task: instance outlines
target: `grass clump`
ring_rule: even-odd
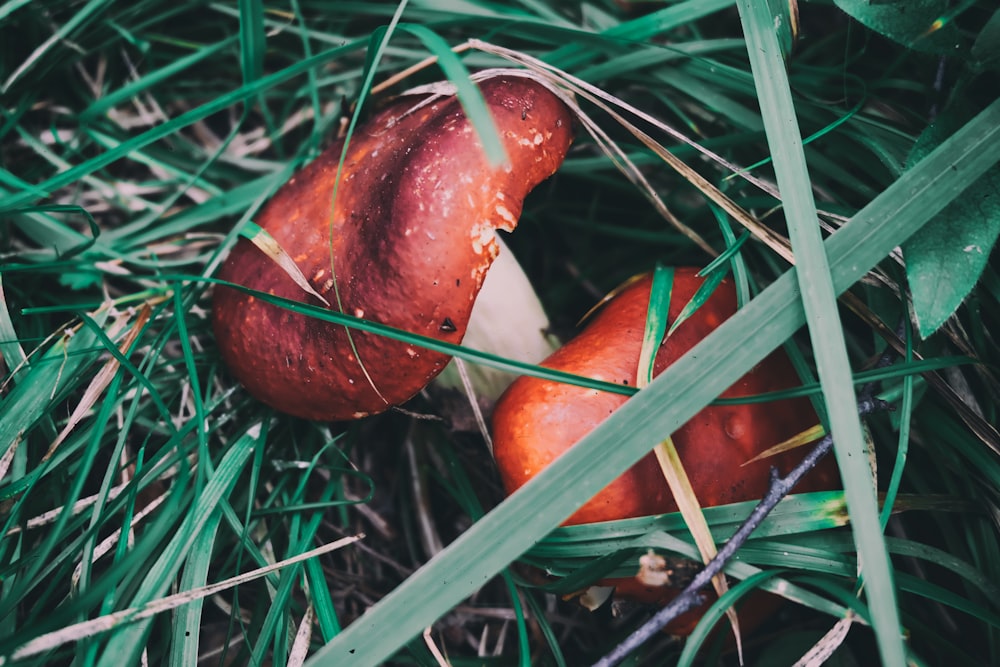
[[[925,3],[901,24],[904,2],[773,3],[769,13],[729,1],[653,3],[260,3],[93,2],[0,4],[0,70],[0,351],[5,365],[0,412],[0,654],[6,664],[302,664],[336,664],[343,655],[363,663],[452,664],[587,664],[600,658],[647,618],[648,609],[591,612],[528,585],[518,559],[570,573],[617,548],[697,557],[676,516],[648,525],[553,530],[571,510],[712,399],[770,349],[787,340],[827,428],[836,435],[859,425],[843,406],[887,346],[897,351],[879,390],[895,410],[866,419],[839,456],[863,459],[842,496],[776,515],[728,571],[748,586],[791,586],[792,602],[745,645],[749,664],[793,664],[852,609],[846,639],[819,644],[844,664],[905,658],[916,664],[997,662],[998,465],[996,345],[1000,283],[991,250],[996,234],[997,12],[988,2]],[[559,336],[571,334],[580,315],[622,280],[658,264],[705,266],[726,250],[745,308],[701,348],[660,377],[543,476],[505,503],[480,435],[462,431],[438,394],[425,393],[399,411],[350,424],[315,424],[277,415],[247,395],[222,368],[209,325],[211,278],[221,259],[272,192],[386,93],[371,87],[467,41],[446,72],[535,63],[579,86],[577,100],[622,153],[614,160],[582,131],[561,171],[532,195],[510,244],[532,280]],[[733,663],[723,642],[687,645],[661,636],[644,646],[636,661]],[[441,78],[440,67],[419,67],[387,93]],[[747,507],[710,513],[720,542]],[[773,120],[796,122],[802,143],[782,141]],[[747,42],[766,41],[769,61],[749,59]],[[600,106],[612,103],[634,126],[630,132]],[[791,257],[818,271],[789,274]],[[818,332],[834,342],[814,350]],[[843,376],[829,387],[833,362]]]

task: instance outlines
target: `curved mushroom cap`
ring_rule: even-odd
[[[819,422],[807,398],[706,407],[671,436],[700,503],[706,507],[762,498],[767,489],[772,464],[787,472],[802,455],[795,451],[743,466],[751,458]],[[493,417],[494,454],[507,492],[512,493],[598,425],[626,401],[626,396],[528,377],[518,378],[498,401]],[[581,333],[543,362],[544,366],[598,379],[635,386],[652,280],[648,275],[623,289],[593,317]],[[652,452],[604,489],[567,520],[566,525],[622,519],[677,511],[677,506]],[[724,280],[705,303],[664,341],[655,357],[654,374],[659,374],[736,311],[735,289],[731,281]],[[800,383],[788,357],[778,349],[721,395],[728,398],[788,389]],[[671,323],[703,282],[692,268],[677,268],[668,312]],[[806,477],[796,491],[837,488],[838,478],[835,462],[828,458]]]
[[[312,287],[336,309],[339,302],[344,313],[453,343],[461,342],[477,293],[497,251],[495,229],[513,230],[526,195],[560,166],[572,140],[572,115],[554,93],[529,78],[507,75],[487,78],[479,84],[507,153],[509,163],[496,167],[489,164],[475,131],[455,97],[425,99],[406,96],[378,113],[351,138],[335,198],[334,185],[344,142],[334,144],[278,191],[256,220],[292,258]],[[310,419],[337,420],[363,417],[409,400],[443,369],[450,357],[408,344],[296,314],[228,287],[215,290],[213,326],[223,359],[237,379],[257,398],[284,412]],[[317,304],[272,260],[244,238],[239,240],[218,273],[221,279],[286,298]]]

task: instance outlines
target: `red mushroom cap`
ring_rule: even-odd
[[[489,164],[475,131],[455,96],[431,99],[404,97],[380,111],[351,138],[335,200],[334,188],[343,142],[334,144],[278,191],[255,221],[285,249],[314,289],[336,309],[338,300],[347,314],[454,343],[461,342],[476,295],[497,252],[495,229],[513,230],[526,195],[560,166],[572,139],[572,116],[566,106],[548,88],[524,76],[505,75],[487,78],[479,84],[510,161],[497,167]],[[405,343],[299,315],[228,287],[215,291],[213,323],[220,351],[231,372],[254,396],[277,409],[303,418],[336,420],[364,417],[409,400],[443,369],[450,357]],[[278,265],[246,239],[240,239],[218,273],[221,279],[279,296],[316,304]]]
[[[758,454],[819,422],[807,398],[758,403],[707,406],[671,436],[699,501],[705,507],[759,499],[767,490],[771,465],[787,472],[802,454],[791,452],[743,466]],[[494,455],[507,492],[512,493],[593,429],[627,400],[625,396],[525,376],[517,379],[499,399],[493,417]],[[652,280],[648,275],[623,289],[593,317],[581,333],[553,354],[541,365],[575,374],[635,386]],[[571,525],[674,512],[678,509],[653,453],[648,455],[599,493],[564,523]],[[733,282],[724,279],[709,299],[662,343],[654,361],[654,374],[658,374],[737,311]],[[798,386],[799,378],[782,350],[773,353],[723,393],[723,397],[749,396]],[[668,319],[672,323],[703,282],[694,268],[677,268],[675,273]],[[835,465],[829,460],[804,479],[797,491],[835,488],[838,479]]]
[[[707,406],[671,436],[699,502],[705,507],[759,499],[767,492],[771,465],[785,473],[795,465],[802,454],[792,451],[744,466],[751,458],[818,423],[809,400],[800,398],[761,403]],[[517,379],[498,400],[493,417],[494,454],[505,489],[511,494],[597,426],[627,400],[625,396],[525,376]],[[543,362],[544,366],[602,380],[635,386],[652,282],[647,275],[623,289],[592,318],[582,332]],[[564,525],[591,523],[674,512],[679,510],[654,456],[651,452],[574,513]],[[659,374],[736,311],[735,288],[725,279],[706,302],[662,343],[654,360],[654,374]],[[784,351],[778,349],[723,393],[723,397],[745,396],[792,388],[800,381]],[[600,580],[601,585],[616,587],[616,597],[647,604],[667,604],[681,590],[671,585],[647,585],[637,577]],[[675,270],[668,320],[672,323],[703,282],[694,268],[679,268]],[[834,459],[828,457],[809,473],[795,489],[800,492],[839,488],[839,475]],[[742,616],[744,629],[753,628],[777,607],[781,599],[756,592],[747,602],[747,616]],[[710,602],[671,621],[665,630],[676,635],[691,634]]]

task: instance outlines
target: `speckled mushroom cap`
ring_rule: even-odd
[[[819,422],[807,398],[767,402],[707,406],[671,436],[700,503],[705,507],[758,499],[767,491],[771,465],[786,473],[803,455],[797,450],[744,466],[753,457]],[[525,376],[517,379],[500,398],[493,413],[494,456],[508,494],[519,488],[626,402],[625,396]],[[543,362],[543,366],[601,380],[635,386],[652,280],[648,275],[625,287],[598,312],[578,335]],[[678,511],[676,504],[653,454],[649,454],[599,493],[566,521],[566,525],[606,521]],[[654,375],[660,373],[737,311],[734,283],[726,279],[716,288],[711,297],[670,335],[660,347],[654,361]],[[785,353],[778,349],[725,391],[723,397],[750,396],[798,386],[798,377]],[[672,323],[702,283],[695,268],[676,268],[668,315]],[[800,483],[795,492],[838,488],[839,480],[835,461],[829,456]]]
[[[334,144],[278,191],[256,219],[293,259],[313,288],[336,308],[338,301],[348,314],[457,344],[462,340],[476,295],[498,250],[494,230],[515,228],[526,195],[560,166],[572,140],[572,114],[556,95],[537,82],[521,76],[497,75],[479,83],[509,158],[507,165],[490,166],[473,127],[454,96],[427,100],[405,95],[358,129],[350,142],[335,201],[334,183],[343,143]],[[340,420],[364,417],[409,400],[443,369],[450,357],[407,344],[296,314],[230,288],[218,287],[214,295],[213,324],[221,355],[232,373],[257,398],[283,412],[316,420]],[[253,243],[240,238],[218,273],[218,278],[286,298],[318,304]]]

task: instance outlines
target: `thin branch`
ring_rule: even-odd
[[[714,576],[720,573],[731,558],[747,541],[750,536],[776,506],[793,488],[832,448],[833,438],[827,434],[786,477],[781,477],[775,468],[771,468],[771,479],[768,491],[744,522],[728,541],[719,550],[717,555],[697,574],[680,594],[628,637],[611,652],[595,663],[593,667],[613,667],[659,632],[669,623],[683,613],[703,603],[705,598],[698,591],[708,584]],[[863,416],[888,408],[888,404],[868,394],[859,397],[858,412]]]

